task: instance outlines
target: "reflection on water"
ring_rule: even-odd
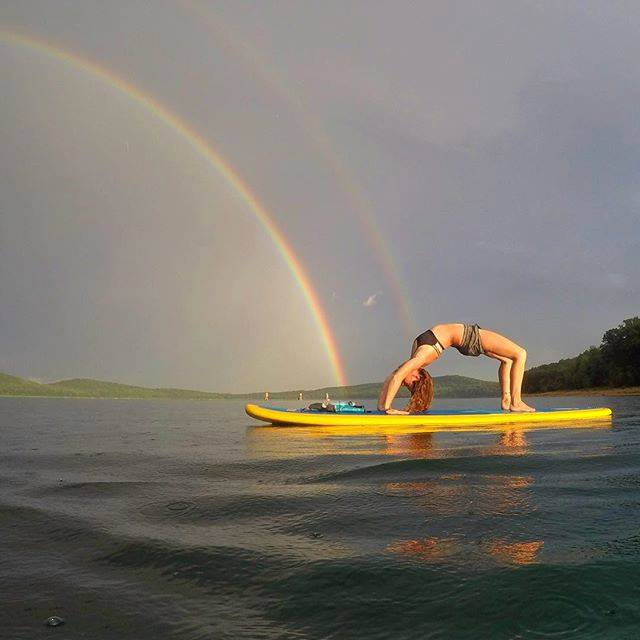
[[[302,450],[307,455],[364,455],[379,454],[393,456],[420,457],[426,458],[447,455],[448,447],[438,445],[437,438],[443,434],[421,432],[417,433],[398,433],[393,430],[389,433],[375,434],[363,433],[355,437],[351,432],[347,435],[324,428],[310,427],[304,428],[252,427],[247,432],[247,454],[258,458],[274,456],[285,458],[297,456]],[[503,429],[499,433],[490,432],[491,442],[483,447],[476,447],[473,452],[477,455],[521,455],[527,452],[527,432],[522,429]]]
[[[386,551],[393,553],[410,557],[418,560],[427,562],[449,558],[454,555],[458,545],[458,554],[460,546],[454,538],[445,538],[439,539],[435,537],[430,537],[417,540],[405,540],[393,542],[386,547]]]
[[[399,455],[428,457],[432,455],[437,455],[437,446],[434,439],[438,434],[428,433],[417,433],[406,435],[395,435],[379,436],[385,441],[386,445],[383,452],[389,455]],[[493,444],[475,450],[477,455],[525,454],[527,447],[526,431],[510,429],[500,433]]]
[[[311,455],[321,455],[331,453],[340,455],[358,453],[364,454],[415,455],[427,457],[438,450],[436,439],[441,438],[443,442],[449,442],[447,435],[477,433],[484,435],[494,434],[493,446],[486,446],[482,451],[476,450],[477,454],[498,455],[510,453],[518,455],[526,453],[527,443],[527,433],[555,430],[571,431],[577,428],[584,430],[595,430],[610,429],[612,425],[611,418],[581,421],[578,425],[562,423],[557,425],[536,423],[475,428],[452,429],[447,432],[435,432],[426,427],[418,427],[322,426],[288,427],[253,425],[247,430],[247,454],[253,456],[277,455],[285,458],[297,455],[302,451]]]
[[[515,431],[511,430],[503,433],[498,440],[498,444],[509,449],[519,449],[518,453],[524,453],[527,445],[525,431]]]
[[[465,473],[436,472],[426,481],[390,481],[383,485],[382,492],[395,500],[410,500],[417,518],[442,517],[467,520],[467,529],[473,532],[473,521],[499,517],[522,516],[536,511],[533,496],[533,476],[516,473],[490,473],[474,474],[472,482]],[[268,451],[268,455],[292,455],[302,447],[307,455],[320,456],[371,455],[427,461],[458,456],[461,451],[440,434],[425,432],[410,433],[394,428],[388,433],[360,434],[356,439],[352,429],[258,427],[249,431],[249,450],[259,457]],[[515,565],[534,564],[544,544],[544,539],[527,540],[502,538],[484,538],[478,541],[459,532],[454,536],[441,537],[433,535],[417,538],[391,540],[384,548],[385,552],[422,562],[443,562],[480,567],[492,562]],[[527,429],[510,427],[487,433],[484,445],[473,447],[473,457],[510,456],[525,456],[529,449]],[[599,421],[596,426],[609,426],[608,421]],[[430,473],[427,465],[423,472]]]
[[[416,509],[422,512],[427,519],[435,515],[452,519],[468,520],[468,529],[473,532],[473,522],[492,518],[520,516],[533,513],[536,508],[532,500],[533,476],[507,474],[503,475],[483,474],[475,477],[473,483],[463,474],[440,474],[429,482],[391,482],[384,485],[389,496],[410,499]],[[544,544],[543,540],[526,541],[498,539],[468,540],[463,533],[456,537],[440,538],[433,536],[419,539],[397,540],[387,544],[386,551],[411,557],[418,560],[431,562],[445,558],[449,562],[464,562],[468,566],[485,564],[488,556],[500,561],[515,564],[529,564],[535,561],[538,552]]]
[[[432,563],[441,562],[456,563],[463,563],[468,567],[478,568],[486,565],[489,558],[493,559],[501,563],[516,565],[528,565],[536,562],[538,553],[544,544],[541,540],[522,542],[508,542],[501,540],[490,540],[481,542],[471,548],[462,541],[455,538],[443,538],[430,537],[421,539],[403,540],[390,543],[386,548],[387,552],[404,556],[416,561]]]
[[[527,542],[508,542],[495,540],[486,544],[489,553],[497,558],[513,564],[531,564],[535,562],[538,554],[544,543],[542,540],[531,541]]]
[[[474,521],[528,516],[536,512],[533,476],[512,472],[518,468],[516,463],[511,473],[474,473],[471,479],[468,473],[431,472],[426,460],[456,459],[467,452],[475,458],[501,456],[525,456],[529,451],[529,434],[541,428],[538,424],[529,429],[521,425],[512,425],[485,432],[482,445],[475,444],[470,452],[464,445],[466,440],[452,442],[448,434],[421,431],[415,432],[396,427],[372,433],[362,432],[355,436],[353,427],[303,427],[299,428],[257,427],[248,431],[249,453],[260,457],[264,454],[290,456],[303,450],[307,456],[385,456],[393,459],[424,460],[427,465],[421,470],[431,476],[427,481],[391,481],[384,484],[381,492],[396,500],[410,500],[416,517],[431,519],[435,516],[465,522],[454,535],[396,539],[388,542],[382,551],[422,562],[441,562],[479,567],[492,563],[515,565],[528,565],[536,563],[545,543],[543,537],[521,540],[522,532],[516,531],[516,538],[486,536],[479,540],[470,535],[474,530]],[[586,422],[585,429],[610,429],[610,419]]]
[[[410,455],[424,457],[428,457],[434,446],[434,434],[430,433],[418,433],[407,435],[395,435],[379,436],[384,442],[384,453],[395,456],[398,455]]]

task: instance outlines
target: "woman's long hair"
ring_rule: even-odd
[[[411,394],[411,398],[405,410],[411,413],[419,413],[428,409],[432,402],[434,394],[434,388],[433,381],[430,375],[424,368],[418,370],[420,378],[409,387]]]

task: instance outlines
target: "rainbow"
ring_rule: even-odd
[[[309,277],[271,215],[257,197],[230,164],[196,131],[186,122],[155,99],[109,70],[92,61],[42,39],[15,31],[0,28],[0,39],[11,45],[18,45],[39,51],[65,63],[72,65],[96,77],[125,94],[149,110],[160,120],[178,133],[218,172],[240,197],[266,230],[289,269],[304,297],[322,337],[329,360],[337,383],[342,386],[346,385],[346,375],[335,340],[323,309]]]
[[[256,51],[248,43],[233,36],[231,31],[218,16],[214,17],[212,11],[195,0],[178,0],[175,6],[182,6],[198,15],[198,26],[207,26],[216,37],[216,42],[225,46],[226,50],[236,57],[248,61],[252,72],[256,73],[269,88],[284,101],[322,155],[347,196],[352,208],[374,250],[374,254],[380,265],[400,318],[406,338],[413,339],[418,328],[415,322],[410,302],[411,298],[407,290],[383,233],[376,221],[372,205],[361,189],[349,175],[342,160],[333,147],[317,118],[312,117],[310,109],[305,107],[298,96],[293,94],[273,68],[266,65]]]

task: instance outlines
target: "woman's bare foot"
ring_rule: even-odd
[[[510,410],[511,406],[511,398],[510,393],[506,393],[502,395],[501,407],[503,411],[507,411]]]
[[[510,410],[512,412],[536,412],[535,408],[531,407],[525,403],[521,399],[520,401],[511,403]]]

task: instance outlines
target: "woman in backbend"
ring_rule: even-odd
[[[452,347],[457,349],[461,354],[475,357],[482,354],[500,361],[498,375],[502,392],[502,409],[514,412],[531,412],[536,410],[523,402],[521,396],[521,389],[526,359],[525,349],[498,333],[472,325],[454,323],[437,325],[419,335],[413,343],[410,358],[396,369],[384,382],[378,401],[378,410],[391,414],[417,413],[427,409],[433,397],[433,385],[430,375],[423,368],[436,360],[446,348]],[[402,383],[411,391],[412,397],[404,412],[390,407]]]

